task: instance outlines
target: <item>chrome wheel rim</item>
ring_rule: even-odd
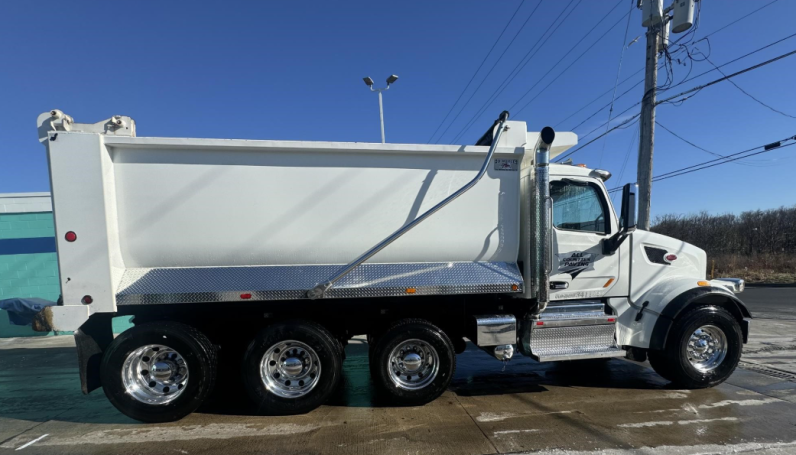
[[[693,332],[688,341],[687,350],[687,356],[689,361],[698,371],[703,372],[712,371],[720,365],[726,356],[728,347],[727,338],[724,332],[718,327],[711,325],[706,325],[700,327]]]
[[[407,390],[417,390],[426,387],[436,378],[439,368],[439,358],[436,350],[428,343],[419,339],[410,339],[399,344],[392,350],[389,356],[389,373],[391,381],[399,388]]]
[[[261,360],[260,371],[262,381],[267,390],[280,397],[287,398],[298,398],[307,394],[317,386],[321,373],[321,362],[316,352],[308,345],[299,341],[291,340],[286,340],[271,346],[266,352]]]
[[[130,353],[124,363],[122,370],[122,380],[127,393],[140,402],[155,405],[165,405],[177,399],[184,391],[188,381],[189,371],[188,366],[183,356],[175,350],[165,345],[146,345]]]

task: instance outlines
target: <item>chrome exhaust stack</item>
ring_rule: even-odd
[[[549,301],[549,278],[552,266],[552,253],[551,249],[552,235],[552,200],[550,196],[550,181],[549,174],[550,150],[555,137],[555,131],[550,127],[544,127],[541,132],[535,146],[535,156],[534,173],[535,183],[533,203],[533,233],[534,252],[532,268],[533,274],[532,285],[537,302],[536,315],[544,311]]]

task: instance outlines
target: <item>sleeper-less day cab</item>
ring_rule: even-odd
[[[736,369],[752,316],[734,293],[743,291],[743,280],[706,280],[706,255],[701,249],[669,237],[635,229],[635,198],[631,184],[624,187],[619,217],[604,184],[610,173],[549,161],[578,143],[574,133],[528,132],[525,122],[509,121],[506,111],[474,146],[136,137],[135,121],[122,115],[94,124],[80,124],[57,109],[38,117],[39,136],[48,153],[63,301],[41,312],[33,325],[39,330],[75,331],[83,393],[102,387],[109,400],[124,414],[147,423],[177,420],[197,409],[225,381],[241,381],[257,413],[268,414],[305,413],[324,403],[339,385],[347,340],[365,334],[370,344],[370,371],[380,394],[396,403],[419,405],[437,398],[449,385],[466,338],[499,360],[508,361],[517,352],[543,362],[615,357],[648,359],[659,374],[681,387],[709,387],[724,381]],[[113,338],[111,321],[114,316],[133,316],[134,327]]]

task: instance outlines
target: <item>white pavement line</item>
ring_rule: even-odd
[[[497,437],[508,434],[529,433],[537,432],[541,430],[535,429],[524,429],[522,430],[508,430],[496,431],[492,434]]]
[[[686,446],[672,446],[644,447],[629,449],[614,449],[574,450],[555,449],[532,452],[524,452],[525,454],[544,455],[632,455],[644,454],[648,455],[652,454],[681,455],[713,455],[731,453],[762,453],[774,455],[792,455],[796,449],[796,441],[791,442],[780,442],[768,443],[752,442],[722,445],[718,444],[710,444]]]
[[[500,421],[511,418],[520,417],[533,417],[546,415],[565,414],[569,414],[576,411],[566,410],[568,411],[558,411],[539,413],[516,414],[514,413],[496,413],[488,412],[482,413],[474,419],[479,422],[489,422]]]
[[[658,426],[667,426],[675,424],[673,421],[652,421],[650,422],[642,422],[638,423],[622,424],[616,426],[626,428],[640,428]]]
[[[329,424],[310,424],[302,425],[289,423],[273,424],[272,425],[219,423],[219,424],[194,425],[159,427],[139,427],[102,430],[90,432],[76,436],[53,438],[43,441],[42,446],[67,446],[89,444],[93,445],[114,444],[134,444],[160,442],[182,441],[202,439],[214,439],[219,440],[246,437],[285,436],[311,432]],[[9,443],[5,443],[0,448],[10,448]]]
[[[21,450],[32,445],[37,442],[40,441],[48,436],[49,436],[49,434],[45,434],[15,449],[17,451]]]
[[[671,421],[656,421],[635,423],[621,424],[617,425],[618,427],[625,428],[639,428],[659,426],[669,426],[675,424],[684,425],[715,422],[720,421],[736,421],[740,419],[734,417],[723,417],[725,418],[705,419]]]
[[[699,406],[700,409],[706,409],[722,407],[734,404],[741,406],[755,406],[784,401],[779,399],[773,398],[767,398],[765,399],[729,400],[725,400],[717,403],[702,405]]]

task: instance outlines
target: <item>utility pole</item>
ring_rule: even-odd
[[[660,29],[665,24],[659,24],[648,28],[646,35],[646,64],[644,94],[642,100],[640,120],[639,153],[637,172],[637,182],[639,189],[639,204],[638,224],[641,229],[650,230],[650,216],[654,142],[656,93],[657,89],[658,58],[660,43]]]
[[[681,33],[690,29],[694,22],[695,0],[674,0],[673,4],[667,8],[663,8],[663,0],[639,0],[639,5],[642,10],[642,26],[647,27],[646,38],[647,42],[646,57],[645,85],[641,108],[640,119],[639,151],[637,173],[637,184],[639,188],[638,207],[638,227],[644,230],[650,230],[650,219],[654,142],[658,61],[659,53],[668,45],[669,25],[674,33]],[[672,17],[668,14],[673,11]]]

